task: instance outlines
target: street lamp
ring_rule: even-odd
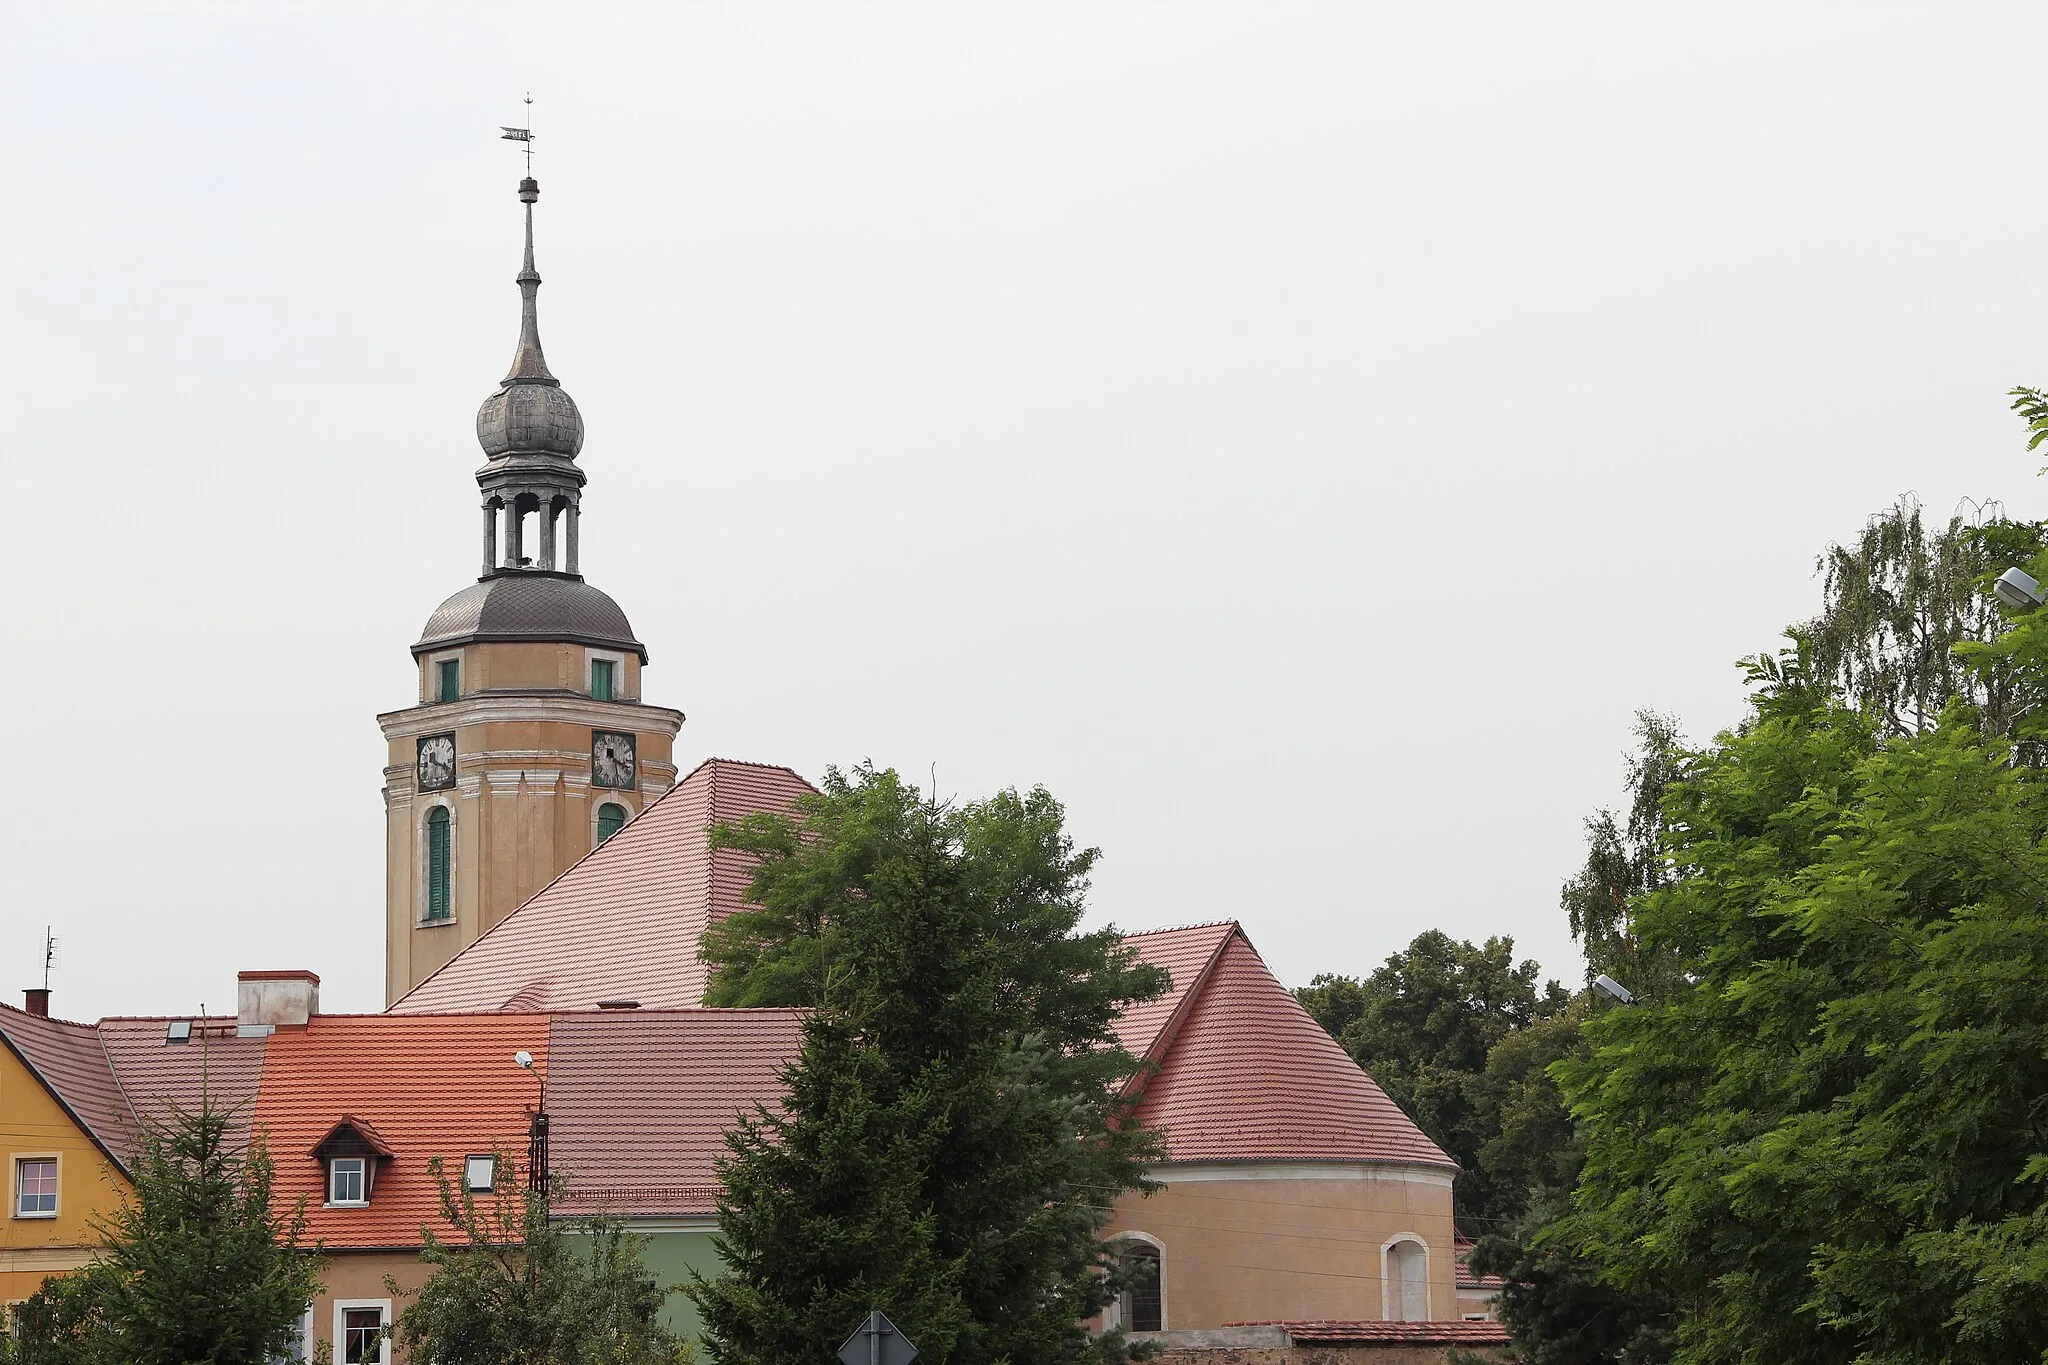
[[[1996,581],[1993,586],[1994,593],[2006,604],[2021,610],[2038,608],[2048,601],[2041,592],[2041,585],[2033,576],[2014,566],[2006,570]]]
[[[545,1194],[549,1177],[549,1122],[545,1107],[545,1073],[536,1070],[534,1056],[529,1052],[522,1050],[516,1052],[513,1060],[518,1067],[535,1072],[539,1085],[539,1100],[530,1120],[528,1164],[530,1188]]]
[[[1625,1005],[1634,1003],[1635,995],[1613,978],[1603,973],[1597,976],[1592,983],[1595,988]]]

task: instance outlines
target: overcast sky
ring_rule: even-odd
[[[431,608],[475,576],[474,410],[504,372],[516,336],[519,152],[495,136],[533,91],[546,354],[587,418],[583,564],[651,647],[646,697],[688,712],[679,757],[892,764],[962,796],[1042,782],[1067,803],[1076,836],[1103,849],[1096,912],[1131,929],[1237,917],[1285,981],[1368,970],[1425,928],[1513,938],[1559,977],[1581,971],[1556,901],[1591,810],[1617,800],[1632,711],[1655,706],[1703,738],[1741,714],[1737,660],[1816,607],[1815,554],[1906,491],[1943,516],[1965,496],[2048,515],[2006,387],[2048,381],[2042,322],[2046,8],[2036,4],[1358,4],[378,5],[16,6],[1,51],[0,365],[4,365],[5,668],[0,668],[0,990],[34,985],[43,924],[61,937],[55,1006],[71,1017],[229,1007],[237,969],[312,967],[330,1010],[382,1005],[381,711],[412,703],[410,645]]]

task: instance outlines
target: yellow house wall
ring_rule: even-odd
[[[1414,1234],[1428,1251],[1429,1317],[1448,1320],[1459,1316],[1450,1184],[1444,1173],[1397,1167],[1383,1168],[1387,1174],[1325,1173],[1325,1178],[1290,1177],[1288,1167],[1245,1168],[1257,1178],[1176,1180],[1171,1165],[1155,1173],[1167,1186],[1148,1197],[1133,1194],[1119,1198],[1107,1237],[1138,1230],[1162,1245],[1165,1330],[1176,1331],[1221,1327],[1224,1323],[1269,1320],[1366,1320],[1382,1318],[1382,1247],[1399,1234]]]
[[[88,1259],[97,1240],[92,1221],[116,1208],[128,1183],[13,1052],[0,1046],[0,1153],[5,1153],[6,1217],[0,1220],[0,1303],[29,1298],[48,1274],[74,1268]],[[20,1157],[55,1156],[59,1163],[58,1209],[55,1218],[16,1217],[15,1163]]]

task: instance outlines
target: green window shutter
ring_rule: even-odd
[[[613,699],[613,680],[614,662],[607,660],[592,660],[590,666],[590,694],[595,699],[608,701]]]
[[[597,819],[597,842],[601,844],[606,841],[626,823],[627,815],[624,809],[617,804],[607,803],[599,808]]]
[[[449,813],[445,807],[436,807],[430,813],[427,824],[428,846],[428,878],[426,919],[441,920],[451,917],[450,886],[451,854]]]
[[[458,660],[445,660],[438,663],[438,683],[437,700],[441,702],[451,702],[460,699],[460,664]]]

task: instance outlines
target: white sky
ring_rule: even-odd
[[[1671,709],[1700,737],[1740,714],[1736,660],[1816,604],[1815,553],[1908,489],[1943,515],[1964,495],[2048,513],[2004,389],[2048,378],[2041,331],[2045,8],[2038,5],[750,4],[15,6],[0,53],[0,385],[4,385],[5,668],[0,668],[0,991],[33,985],[43,924],[62,938],[56,1008],[72,1017],[230,1006],[236,969],[313,967],[330,1010],[381,1005],[381,711],[412,700],[410,645],[431,607],[475,576],[474,410],[506,368],[517,330],[518,149],[495,138],[534,90],[547,357],[587,417],[584,571],[619,600],[654,655],[646,695],[688,712],[680,757],[891,763],[963,795],[1043,781],[1105,854],[1095,904],[1126,928],[1238,916],[1284,980],[1369,969],[1423,928],[1509,935],[1558,975],[1579,970],[1555,901],[1591,808],[1616,800],[1633,708]]]

